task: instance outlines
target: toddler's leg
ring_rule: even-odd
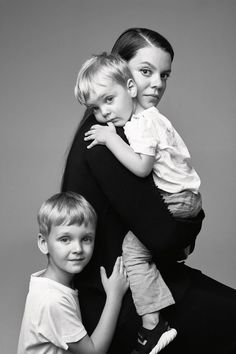
[[[123,242],[123,258],[130,284],[130,286],[134,302],[137,312],[140,316],[159,311],[164,308],[175,303],[171,293],[164,281],[154,262],[152,262],[152,257],[149,251],[138,239],[132,232],[128,232]]]
[[[123,243],[123,257],[129,280],[132,294],[137,313],[141,316],[143,325],[138,334],[138,338],[136,348],[131,354],[142,354],[147,353],[154,354],[158,353],[172,341],[177,336],[177,331],[169,326],[168,322],[164,320],[162,316],[159,317],[159,311],[164,308],[175,303],[172,295],[156,266],[152,261],[152,257],[149,251],[137,238],[132,232],[128,232]]]

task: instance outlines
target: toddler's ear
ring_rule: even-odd
[[[127,88],[129,93],[132,98],[135,98],[137,95],[137,86],[133,79],[130,78],[127,82]]]
[[[48,255],[48,249],[46,237],[39,233],[38,236],[38,246],[41,252],[46,255],[47,253]]]

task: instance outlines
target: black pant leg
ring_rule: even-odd
[[[163,350],[163,354],[181,353],[182,354],[231,354],[236,353],[236,337],[235,333],[236,313],[236,290],[222,284],[206,276],[199,271],[196,271],[189,268],[191,275],[191,284],[181,301],[177,302],[176,305],[170,307],[163,312],[166,316],[173,327],[177,329],[178,334],[175,340]]]

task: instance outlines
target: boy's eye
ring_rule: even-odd
[[[109,96],[105,98],[107,99],[104,101],[107,101],[105,102],[109,104],[113,102],[114,97],[113,96]]]
[[[149,68],[143,68],[139,71],[141,72],[143,76],[151,76],[152,72]]]
[[[88,235],[89,236],[84,236],[82,240],[83,242],[88,244],[93,243],[93,237]]]
[[[95,106],[93,107],[93,111],[94,113],[98,112],[99,108]]]

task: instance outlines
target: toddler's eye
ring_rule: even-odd
[[[70,240],[69,237],[62,237],[61,239],[60,237],[60,242],[64,243],[65,244],[69,243]]]
[[[151,76],[152,71],[148,68],[143,68],[139,71],[141,72],[143,76]]]
[[[109,96],[107,97],[106,98],[106,103],[111,104],[113,101],[114,97],[113,96]]]

